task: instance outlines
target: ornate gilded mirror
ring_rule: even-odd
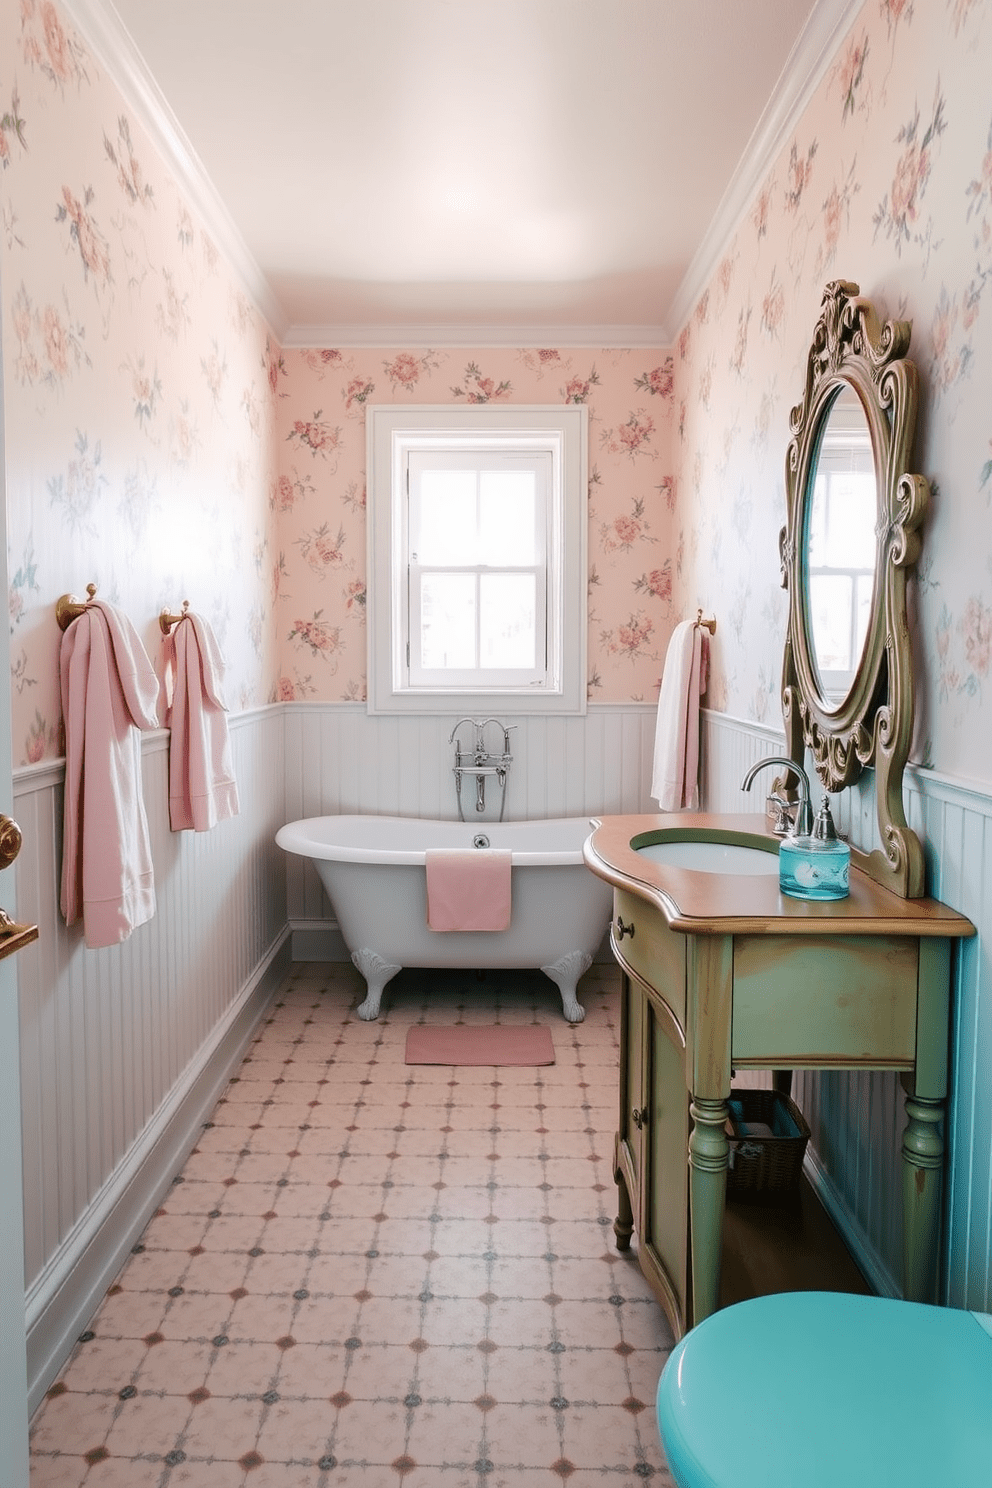
[[[824,790],[835,793],[855,783],[865,769],[874,765],[880,849],[867,855],[851,848],[857,866],[905,898],[923,895],[923,848],[905,819],[901,787],[912,731],[913,685],[905,581],[920,552],[920,528],[930,495],[927,480],[908,471],[919,399],[916,366],[907,358],[912,324],[891,319],[881,323],[873,306],[854,283],[835,280],[826,286],[808,357],[803,398],[791,412],[786,465],[787,522],[780,539],[783,581],[789,592],[789,617],[783,669],[782,698],[788,757],[801,763],[808,748]]]

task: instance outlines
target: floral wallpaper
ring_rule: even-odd
[[[913,321],[911,353],[921,372],[921,415],[914,466],[932,482],[933,501],[912,601],[920,665],[915,761],[977,781],[992,780],[988,741],[992,710],[992,275],[992,7],[978,0],[867,0],[679,335],[675,351],[677,516],[684,533],[686,584],[723,622],[712,650],[709,703],[742,718],[777,724],[782,646],[788,599],[779,586],[778,532],[785,519],[784,460],[790,408],[800,399],[805,358],[825,282],[836,277],[856,281],[886,315]]]
[[[0,26],[0,189],[14,759],[25,764],[61,754],[55,599],[65,591],[82,594],[88,581],[131,616],[154,660],[161,644],[156,614],[187,599],[211,621],[228,661],[228,702],[236,710],[279,699],[359,700],[365,697],[365,404],[377,402],[586,402],[590,409],[589,598],[589,697],[605,701],[655,699],[670,631],[678,617],[671,350],[281,350],[270,338],[255,308],[79,35],[52,0],[23,0],[18,13],[6,6]]]
[[[272,556],[272,580],[282,657],[280,698],[364,699],[366,694],[365,429],[366,403],[585,403],[589,409],[589,699],[616,702],[656,698],[668,639],[677,618],[678,559],[675,540],[675,488],[670,465],[673,402],[672,355],[667,350],[549,350],[292,350],[280,356],[275,384],[281,465],[272,487],[280,522],[278,552]]]
[[[14,762],[30,763],[61,754],[56,598],[65,591],[82,595],[89,581],[130,616],[157,665],[162,641],[156,615],[187,600],[211,622],[228,662],[227,700],[234,711],[274,697],[277,668],[270,579],[276,518],[268,498],[276,459],[271,372],[278,359],[259,316],[86,46],[51,0],[23,0],[0,10],[0,281],[2,288]]]

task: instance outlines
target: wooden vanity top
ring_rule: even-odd
[[[976,934],[969,919],[931,898],[903,899],[872,880],[851,863],[849,897],[837,901],[804,901],[781,894],[776,874],[753,876],[702,872],[656,863],[630,846],[632,839],[654,831],[676,830],[686,836],[694,827],[759,837],[776,844],[781,840],[767,831],[763,817],[756,814],[671,813],[600,817],[584,849],[585,864],[602,879],[659,907],[671,929],[696,934],[795,934],[840,935],[879,934],[911,936],[966,937]]]

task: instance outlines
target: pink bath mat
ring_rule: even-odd
[[[550,1065],[556,1061],[550,1029],[542,1025],[501,1025],[479,1026],[458,1024],[453,1026],[415,1025],[409,1028],[406,1041],[405,1064],[469,1066],[531,1066]]]

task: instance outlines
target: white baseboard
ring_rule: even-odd
[[[275,992],[289,970],[292,958],[288,928],[277,937],[254,973],[128,1153],[33,1284],[26,1296],[29,1411],[36,1409],[121,1266],[194,1145],[200,1130],[244,1052]]]
[[[804,1161],[804,1171],[811,1186],[839,1233],[856,1264],[875,1293],[881,1296],[896,1298],[902,1297],[902,1289],[863,1230],[853,1222],[853,1217],[842,1196],[821,1164],[814,1148],[808,1146]]]
[[[307,922],[295,920],[291,922],[291,938],[292,960],[296,962],[342,962],[350,964],[351,957],[335,921],[315,921]]]

